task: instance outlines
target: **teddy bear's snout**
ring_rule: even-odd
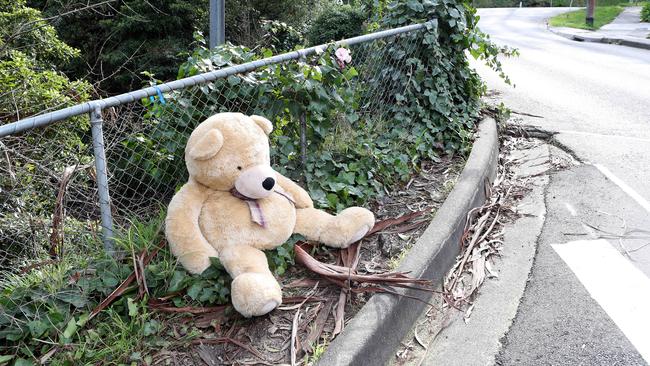
[[[276,183],[276,173],[270,166],[262,165],[257,165],[244,170],[235,181],[235,188],[240,194],[253,199],[259,199],[264,198],[270,195]]]
[[[262,182],[262,183],[263,188],[269,191],[273,188],[275,184],[275,180],[273,178],[269,177]]]

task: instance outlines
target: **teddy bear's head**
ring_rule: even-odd
[[[247,197],[255,199],[263,198],[271,194],[275,185],[276,173],[270,166],[270,157],[268,136],[272,130],[273,126],[269,120],[260,116],[249,116],[239,113],[221,113],[213,116],[204,121],[192,132],[185,149],[185,160],[190,177],[201,184],[215,190],[226,191],[236,188],[239,193]]]

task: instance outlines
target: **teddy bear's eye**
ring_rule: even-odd
[[[237,166],[238,171],[239,170],[242,170],[242,167],[241,166]]]

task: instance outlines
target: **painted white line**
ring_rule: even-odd
[[[613,182],[618,185],[621,189],[631,197],[638,203],[647,211],[650,213],[650,203],[645,199],[624,182],[616,176],[607,168],[599,164],[593,164],[597,169]]]
[[[648,333],[650,329],[650,279],[631,263],[627,260],[606,240],[593,240],[575,241],[564,244],[552,244],[553,248],[575,274],[593,298],[600,305],[646,361],[650,364],[650,337]]]
[[[565,206],[572,216],[577,216],[577,212],[574,207],[570,204],[566,202],[565,201]]]

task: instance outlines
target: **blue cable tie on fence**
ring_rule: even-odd
[[[160,102],[163,105],[167,104],[163,94],[161,90],[158,86],[154,85],[153,84],[153,88],[155,88]],[[154,96],[150,96],[150,100],[153,104],[155,101],[155,100]]]

